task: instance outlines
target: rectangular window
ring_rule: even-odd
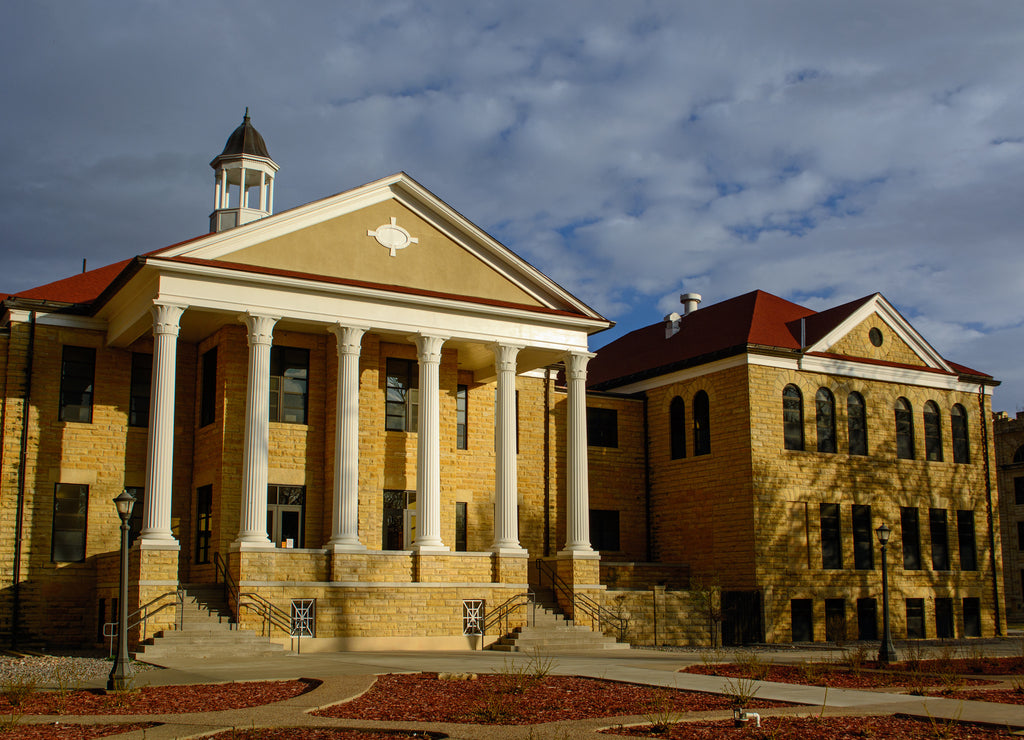
[[[949,558],[947,512],[943,509],[934,509],[930,509],[929,520],[933,570],[949,570]]]
[[[83,484],[67,484],[57,483],[55,487],[53,510],[51,557],[52,562],[83,562],[85,558],[89,487]]]
[[[813,603],[811,599],[791,599],[791,606],[792,642],[813,642]]]
[[[1024,505],[1024,476],[1020,476],[1015,478],[1014,479],[1014,483],[1015,505]]]
[[[875,598],[858,598],[857,603],[858,635],[858,640],[878,640],[878,633],[877,603]]]
[[[305,487],[270,484],[268,488],[267,531],[269,539],[278,546],[298,548],[304,547],[304,531]]]
[[[839,505],[822,503],[820,507],[820,516],[822,563],[822,569],[839,569],[843,568],[842,556],[840,509]]]
[[[924,600],[920,598],[908,598],[906,601],[906,626],[908,639],[926,639],[924,607]]]
[[[455,550],[458,552],[464,552],[468,550],[468,506],[466,502],[456,502],[455,531]]]
[[[300,424],[307,424],[307,398],[309,363],[309,350],[300,348],[273,346],[271,350],[270,367],[270,421]]]
[[[954,637],[953,611],[952,599],[936,597],[935,602],[935,613],[936,637],[940,639],[950,639]]]
[[[456,435],[457,449],[464,450],[468,449],[468,385],[458,384],[456,394]]]
[[[385,429],[391,431],[417,432],[418,419],[418,362],[414,360],[388,358],[386,362],[386,406]]]
[[[904,570],[912,570],[921,569],[919,518],[918,509],[910,507],[901,507],[901,534]]]
[[[873,569],[873,536],[870,505],[852,505],[852,516],[854,552],[854,568],[860,570],[868,570]]]
[[[590,509],[590,522],[591,544],[594,550],[603,551],[618,551],[620,547],[619,526],[619,510],[600,510]]]
[[[91,423],[93,400],[96,350],[92,348],[69,346],[63,346],[62,356],[59,417],[61,421]]]
[[[845,599],[825,599],[825,606],[826,632],[826,641],[835,642],[843,642],[846,638],[846,622]]]
[[[962,602],[963,608],[964,632],[964,637],[981,637],[981,625],[980,600],[976,597],[965,597]]]
[[[416,492],[412,490],[394,490],[384,489],[383,497],[382,522],[383,526],[382,541],[382,550],[405,550],[406,532],[405,516],[407,508],[414,507]]]
[[[618,448],[617,421],[617,410],[593,407],[587,407],[587,433],[589,446],[614,448]]]
[[[197,510],[196,523],[195,554],[195,563],[200,564],[208,564],[210,560],[210,548],[212,536],[212,516],[213,506],[212,485],[204,485],[196,489]]]
[[[1018,549],[1024,552],[1024,521],[1018,521],[1017,524]]]
[[[216,411],[217,347],[213,347],[202,355],[201,362],[200,427],[208,425],[215,421]]]
[[[976,552],[975,535],[974,512],[970,510],[959,510],[957,514],[958,542],[959,547],[960,569],[964,571],[974,571],[978,569]]]
[[[124,489],[136,499],[134,504],[129,522],[129,545],[131,545],[139,535],[142,529],[144,518],[144,487],[127,487]]]
[[[129,415],[129,426],[148,427],[152,373],[152,354],[133,352],[131,369]]]

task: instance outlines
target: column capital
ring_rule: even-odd
[[[437,336],[420,333],[413,336],[417,347],[418,360],[422,363],[431,363],[435,364],[440,362],[442,346],[449,337],[443,336]]]
[[[361,340],[368,327],[346,325],[339,321],[335,324],[329,327],[328,331],[336,336],[337,342],[337,348],[339,357],[344,354],[359,355],[361,350]]]
[[[281,317],[248,312],[238,316],[239,320],[245,323],[248,330],[248,341],[250,346],[255,345],[272,345],[272,337],[274,325]]]
[[[590,359],[596,356],[596,353],[584,351],[567,351],[563,358],[565,363],[567,379],[584,380],[586,376],[586,371],[587,365]]]
[[[506,371],[517,372],[517,365],[516,361],[519,351],[523,349],[524,345],[511,344],[499,342],[489,344],[495,356],[495,370],[499,372]]]
[[[151,312],[153,316],[153,331],[155,335],[162,334],[178,336],[180,328],[180,319],[186,307],[181,305],[168,303],[155,303],[151,308]]]

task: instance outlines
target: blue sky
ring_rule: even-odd
[[[212,203],[212,171],[208,166],[247,107],[281,169],[275,198],[278,211],[403,170],[614,321],[617,329],[594,338],[594,347],[676,309],[680,292],[701,292],[707,305],[759,287],[818,310],[880,291],[948,358],[996,375],[995,409],[1024,410],[1024,206],[1024,3],[1006,2],[679,2],[203,2],[147,0],[93,4],[37,1],[8,4],[0,34],[0,142],[0,233],[4,256],[3,291],[13,292],[79,271],[83,257],[95,267],[203,233]]]

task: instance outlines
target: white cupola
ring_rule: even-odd
[[[270,157],[263,138],[252,125],[247,108],[242,123],[230,136],[222,152],[210,164],[215,171],[215,187],[214,210],[210,218],[210,232],[220,232],[271,215],[273,210],[274,181],[279,167]]]

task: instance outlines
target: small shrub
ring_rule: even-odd
[[[755,680],[762,680],[766,678],[769,671],[769,666],[755,653],[751,652],[745,654],[737,653],[733,661],[742,668],[747,678]]]
[[[0,715],[0,734],[14,733],[20,729],[19,726],[23,715],[19,714],[12,714],[8,715]]]
[[[658,732],[667,732],[671,725],[675,724],[681,721],[684,715],[682,711],[676,710],[672,705],[668,697],[662,696],[654,702],[654,705],[647,710],[643,715],[645,719],[651,726],[653,731]]]
[[[869,658],[868,653],[868,648],[864,644],[860,644],[855,647],[847,650],[843,653],[843,663],[849,667],[851,673],[856,676],[860,676],[864,666]]]
[[[753,699],[759,690],[759,687],[755,686],[755,680],[750,678],[727,679],[723,694],[728,697],[731,705],[734,711],[744,709],[749,702]]]
[[[25,699],[35,692],[37,685],[36,681],[26,678],[12,679],[11,681],[3,685],[2,694],[13,707],[21,706]]]

